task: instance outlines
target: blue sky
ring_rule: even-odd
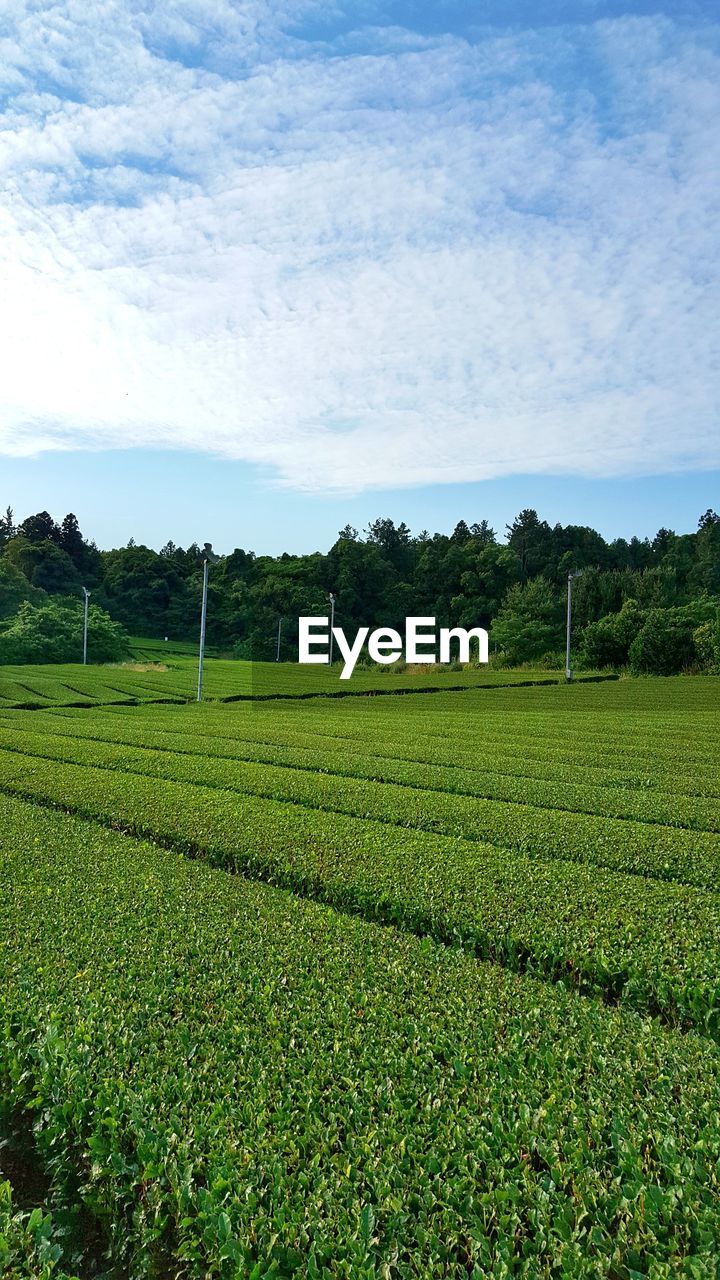
[[[591,525],[607,537],[653,536],[661,526],[688,533],[696,529],[699,516],[710,506],[720,507],[720,472],[692,473],[682,476],[601,479],[516,475],[480,482],[368,491],[355,495],[317,494],[312,496],[286,489],[281,492],[257,480],[247,464],[199,454],[193,455],[191,466],[185,452],[145,450],[139,466],[137,451],[45,454],[33,460],[9,458],[4,464],[5,484],[21,517],[37,509],[49,509],[59,520],[69,509],[79,514],[82,530],[102,547],[125,545],[131,536],[159,549],[169,539],[182,544],[211,542],[223,554],[238,546],[265,554],[327,550],[347,522],[362,532],[378,515],[405,521],[415,533],[423,529],[450,533],[460,518],[470,523],[486,518],[502,538],[506,526],[524,506],[534,507],[548,521]]]
[[[547,519],[591,523],[608,535],[692,527],[706,506],[718,506],[720,377],[717,350],[720,159],[720,27],[715,4],[528,0],[387,0],[171,0],[150,10],[138,0],[9,1],[7,33],[0,42],[1,271],[0,496],[22,515],[44,506],[59,516],[71,508],[100,545],[197,539],[270,551],[324,548],[347,520],[361,527],[379,513],[431,530],[486,516],[500,529],[522,506],[536,506]]]

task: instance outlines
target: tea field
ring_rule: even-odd
[[[375,666],[354,671],[351,682],[340,680],[341,666],[301,666],[293,663],[249,662],[210,657],[205,660],[203,694],[205,701],[224,702],[282,697],[347,697],[362,693],[451,691],[472,688],[558,684],[565,674],[543,670],[496,670],[472,665],[457,671],[434,666],[422,670]],[[197,699],[198,659],[191,646],[164,648],[161,642],[137,641],[131,661],[117,665],[85,666],[81,664],[0,667],[0,708],[37,709],[54,706],[85,707],[97,705],[166,703],[181,704]],[[603,678],[590,673],[579,676],[580,680]]]
[[[22,709],[6,668],[0,683],[0,1025],[0,1108],[8,1144],[0,1147],[0,1268],[15,1276],[205,1277],[313,1277],[372,1280],[406,1277],[605,1277],[609,1280],[717,1279],[720,1261],[720,678],[706,677],[511,687],[512,673],[447,672],[432,694],[427,676],[357,673],[351,688],[377,696],[326,697],[332,672],[267,669],[220,661],[208,703],[191,703],[192,655],[178,655],[166,671],[18,668],[44,709]],[[66,678],[88,706],[61,695]],[[158,688],[186,689],[163,704]],[[469,687],[441,691],[444,677]]]

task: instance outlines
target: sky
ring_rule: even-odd
[[[98,545],[208,541],[224,552],[239,544],[264,552],[324,550],[348,520],[360,528],[380,513],[432,531],[487,517],[499,531],[526,505],[553,522],[591,523],[607,536],[691,530],[707,506],[718,506],[720,373],[717,337],[720,267],[720,26],[716,5],[698,0],[421,0],[168,0],[154,7],[136,0],[7,0],[0,52],[0,506],[75,514]]]

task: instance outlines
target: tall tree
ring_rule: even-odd
[[[76,516],[72,513],[68,513],[64,518],[60,527],[59,540],[59,545],[71,559],[78,569],[82,569],[84,562],[85,543],[80,530]]]
[[[534,509],[523,509],[510,526],[506,526],[508,544],[517,554],[520,565],[520,572],[522,581],[548,571],[551,565],[553,546],[552,530],[546,521],[541,521]]]
[[[59,527],[47,511],[42,511],[26,518],[20,526],[18,532],[29,542],[37,544],[47,540],[59,546],[61,534]]]
[[[8,506],[4,516],[0,516],[0,549],[15,536],[17,532],[14,521],[14,514],[12,508]]]

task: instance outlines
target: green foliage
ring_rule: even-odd
[[[537,577],[525,583],[511,586],[491,630],[491,645],[501,648],[509,665],[515,665],[540,659],[547,651],[561,647],[563,632],[563,611],[560,596],[550,583],[543,577]]]
[[[14,514],[12,509],[9,505],[5,511],[4,515],[0,515],[0,549],[2,549],[12,538],[16,536],[17,531],[14,519]]]
[[[176,551],[170,555],[159,555],[145,546],[134,546],[103,554],[103,580],[98,596],[99,602],[125,627],[136,634],[177,636],[182,627],[180,620],[192,616],[197,630],[201,595],[201,558],[198,548],[193,558],[194,575],[189,579]]]
[[[713,960],[720,947],[717,882],[720,859],[717,745],[712,735],[715,681],[695,683],[692,698],[677,687],[630,683],[480,695],[492,705],[473,708],[474,697],[357,699],[352,702],[186,709],[180,721],[176,710],[65,716],[39,731],[36,717],[15,715],[0,731],[0,788],[66,807],[243,874],[248,874],[441,940],[460,939],[476,953],[660,1014],[669,1022],[720,1030],[720,990]],[[676,743],[689,705],[704,747],[695,752],[682,740],[682,770]],[[447,736],[434,739],[439,717]],[[676,696],[685,704],[680,717],[673,707]],[[598,738],[597,715],[606,727]]]
[[[521,578],[524,583],[529,578],[542,574],[551,552],[553,538],[551,528],[547,522],[539,520],[537,513],[531,509],[524,509],[506,530],[508,543],[518,556]]]
[[[25,575],[28,583],[50,594],[63,594],[78,593],[82,585],[80,574],[70,558],[64,550],[54,542],[49,540],[34,542],[20,534],[9,542],[4,553],[6,560]]]
[[[458,952],[223,873],[79,820],[8,800],[0,837],[1,874],[13,887],[0,940],[0,1080],[9,1099],[36,1112],[35,1139],[60,1195],[79,1195],[104,1226],[113,1258],[135,1280],[160,1273],[231,1280],[244,1276],[349,1278],[534,1277],[713,1277],[717,1270],[717,1170],[720,1153],[718,1048],[696,1035],[681,1035],[530,979],[513,977]]]
[[[697,658],[694,635],[702,614],[708,612],[700,604],[686,609],[654,610],[649,613],[643,625],[630,646],[629,657],[631,671],[635,674],[674,675],[696,664]]]
[[[612,668],[617,669],[626,665],[629,659],[630,647],[645,623],[647,613],[633,600],[627,600],[617,614],[610,614],[587,626],[582,635],[582,656],[585,663],[592,668],[599,669]]]
[[[0,557],[0,626],[2,621],[16,614],[21,604],[27,600],[39,605],[46,597],[43,591],[32,586],[23,572],[4,557]]]
[[[59,599],[36,605],[27,600],[22,603],[17,613],[0,632],[0,663],[23,664],[81,661],[84,603],[70,599]],[[91,662],[117,661],[127,653],[128,638],[122,627],[95,605],[90,605],[88,617],[88,657]]]
[[[713,510],[707,510],[699,522],[698,532],[695,537],[694,558],[695,563],[690,571],[692,585],[695,590],[704,591],[711,595],[720,595],[720,518]]]
[[[507,527],[508,545],[499,543],[487,521],[459,521],[451,534],[412,533],[406,524],[384,517],[370,523],[363,537],[348,524],[326,554],[262,556],[237,548],[213,564],[209,582],[208,641],[243,660],[269,661],[275,658],[278,621],[282,621],[281,659],[292,662],[297,656],[297,616],[326,612],[330,590],[337,596],[337,620],[350,635],[360,625],[402,627],[406,615],[434,616],[440,626],[499,626],[498,636],[510,646],[498,658],[507,666],[536,661],[561,649],[565,586],[570,570],[584,569],[575,586],[574,649],[580,649],[583,629],[619,612],[630,601],[641,611],[682,608],[705,596],[720,597],[720,520],[712,510],[703,514],[696,533],[681,535],[662,528],[654,539],[618,539],[609,543],[588,526],[550,524],[527,508]],[[127,546],[102,553],[84,538],[72,512],[59,525],[44,511],[16,524],[11,509],[0,520],[0,557],[9,560],[35,586],[53,594],[78,594],[80,583],[93,589],[94,600],[132,633],[177,641],[197,638],[204,552],[195,544],[185,549],[168,540],[159,553],[130,539]],[[612,655],[609,665],[627,662],[625,637],[614,638],[611,629],[588,637],[587,652],[600,649]],[[536,595],[518,593],[517,586],[536,585]]]
[[[715,618],[697,627],[693,633],[693,640],[695,652],[699,664],[703,670],[709,672],[720,673],[720,609]]]
[[[0,1180],[0,1274],[7,1280],[77,1280],[68,1275],[62,1266],[63,1250],[51,1215],[38,1208],[26,1213],[13,1208],[10,1182]]]

